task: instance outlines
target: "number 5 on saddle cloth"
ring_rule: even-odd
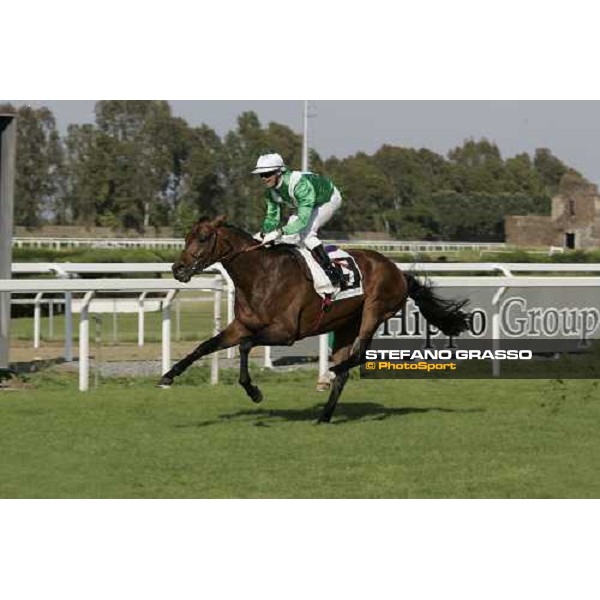
[[[303,248],[296,248],[304,259],[312,275],[315,291],[324,299],[328,294],[333,301],[363,295],[362,278],[360,271],[355,260],[351,255],[335,246],[330,245],[325,248],[332,262],[337,263],[342,269],[345,278],[345,282],[341,290],[334,287],[325,273],[307,249]]]

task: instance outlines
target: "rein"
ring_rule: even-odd
[[[253,246],[247,248],[243,250],[243,252],[247,252],[252,251],[264,246],[264,244],[260,243]]]
[[[222,263],[225,261],[231,262],[231,261],[239,256],[239,255],[262,246],[262,243],[257,245],[253,246],[233,252],[230,256],[226,256],[218,261]],[[195,255],[190,253],[191,256],[194,262],[192,264],[192,270],[197,270],[202,259],[201,254]],[[216,247],[218,234],[216,229],[213,234],[213,242],[212,247],[210,251],[209,256],[213,255]],[[230,250],[234,249],[233,245],[229,239],[225,238],[224,240],[228,245]]]
[[[316,332],[321,324],[321,323],[326,312],[328,312],[331,310],[331,306],[333,302],[330,295],[326,295],[322,300],[320,308],[318,317],[312,330],[314,332]]]

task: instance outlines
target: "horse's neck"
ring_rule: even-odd
[[[244,289],[251,289],[259,276],[263,275],[261,267],[261,263],[260,256],[265,254],[260,249],[246,251],[243,248],[239,253],[230,260],[223,262],[223,266],[228,273],[237,288]]]
[[[271,279],[280,276],[280,271],[278,268],[278,261],[285,261],[286,257],[283,255],[272,254],[263,248],[240,252],[233,260],[224,262],[223,266],[231,278],[236,288],[242,291],[246,296],[250,297],[254,295],[254,291],[258,288],[264,290],[266,282]],[[252,249],[252,243],[247,247]]]
[[[251,248],[259,243],[255,240],[249,239],[235,231],[229,230],[228,233],[229,242],[235,249],[233,256],[223,261],[222,264],[224,268],[228,273],[237,288],[243,289],[251,285],[253,280],[256,276],[256,255],[259,251],[252,251]]]

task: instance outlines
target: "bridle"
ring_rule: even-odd
[[[202,255],[205,254],[201,251],[196,254],[190,252],[190,257],[191,255],[193,261],[190,267],[190,272],[193,274],[204,269],[200,268],[200,264],[203,259]],[[216,231],[212,234],[214,239],[210,254],[211,255],[213,254],[216,247],[216,241],[217,243],[216,235]]]

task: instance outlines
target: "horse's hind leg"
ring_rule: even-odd
[[[358,327],[359,321],[357,320],[343,329],[335,330],[332,359],[335,365],[346,361],[351,352],[354,342],[358,333]],[[345,369],[336,373],[336,376],[331,385],[330,395],[321,415],[318,420],[319,423],[325,423],[330,422],[340,396],[349,377],[349,370]]]
[[[331,385],[330,395],[321,415],[318,420],[318,423],[326,423],[330,422],[336,407],[338,400],[349,377],[349,370],[345,370],[337,374]]]
[[[365,361],[366,352],[378,327],[381,323],[395,314],[395,310],[388,311],[384,313],[376,303],[369,307],[365,307],[356,342],[349,353],[348,357],[337,365],[332,366],[330,370],[336,374],[352,368],[358,366]]]
[[[249,353],[254,345],[252,341],[247,339],[240,343],[239,349],[240,353],[240,369],[239,382],[245,390],[247,394],[253,402],[260,403],[263,399],[263,395],[260,389],[256,386],[252,384],[248,366]]]
[[[239,344],[242,338],[246,337],[249,333],[245,327],[239,322],[234,319],[222,332],[197,346],[196,349],[174,365],[171,369],[162,376],[158,384],[162,387],[167,387],[171,385],[175,377],[181,375],[193,362],[206,355],[222,349],[228,348]]]

